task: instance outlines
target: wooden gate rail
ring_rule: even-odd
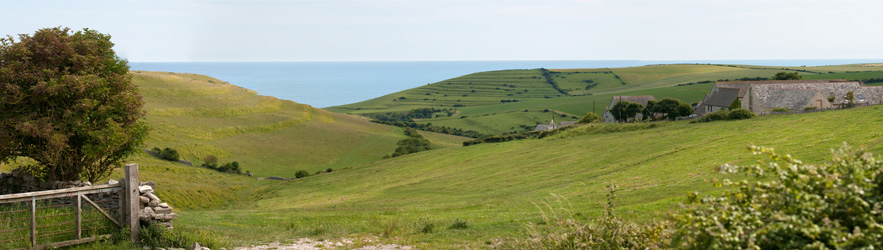
[[[30,212],[29,218],[16,219],[12,218],[4,221],[30,220],[30,228],[16,228],[4,230],[0,230],[0,233],[30,230],[30,246],[34,249],[42,249],[63,247],[112,237],[111,234],[100,235],[86,238],[82,237],[82,230],[96,230],[115,226],[83,229],[82,223],[100,219],[83,220],[82,215],[93,211],[83,212],[82,207],[84,201],[95,208],[99,212],[121,230],[132,230],[132,240],[138,241],[139,214],[138,164],[130,164],[125,166],[125,172],[126,178],[120,179],[118,184],[109,184],[54,190],[32,192],[4,195],[0,195],[0,204],[22,202],[28,202],[30,209],[0,212],[0,215],[19,212]],[[38,226],[36,221],[37,201],[56,198],[71,198],[76,197],[76,212],[39,217],[44,218],[76,214],[75,222],[64,222]],[[120,198],[119,218],[115,218],[85,195],[118,191]],[[76,239],[37,245],[37,238],[76,232]],[[46,228],[68,224],[75,224],[75,230],[57,231],[41,235],[37,233],[37,228]],[[43,209],[57,207],[74,206],[74,204],[63,204],[38,208]],[[13,239],[0,239],[0,243],[27,239],[28,237]]]

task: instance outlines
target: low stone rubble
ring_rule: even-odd
[[[144,182],[139,184],[140,198],[140,218],[142,225],[149,225],[156,224],[168,228],[170,231],[173,227],[172,220],[176,219],[178,215],[172,212],[172,207],[160,200],[154,193],[155,184],[152,182]]]

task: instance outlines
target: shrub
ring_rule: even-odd
[[[785,108],[773,108],[771,111],[771,113],[784,112],[789,112],[792,110]]]
[[[426,234],[433,233],[435,225],[430,221],[427,218],[426,220],[421,218],[419,224],[420,222],[420,232],[424,234]]]
[[[212,155],[207,155],[203,158],[203,162],[202,166],[205,167],[212,169],[216,169],[218,165],[218,160],[216,156]]]
[[[573,209],[564,198],[555,196],[559,205],[556,210],[551,204],[545,202],[541,205],[536,206],[542,210],[543,221],[529,226],[528,230],[529,240],[525,242],[508,243],[514,246],[504,246],[503,249],[666,249],[670,241],[671,230],[666,230],[669,224],[662,222],[655,222],[638,224],[623,220],[616,216],[614,203],[615,197],[615,185],[609,185],[604,217],[587,223],[581,223],[575,219],[572,213]],[[548,212],[543,207],[548,208]]]
[[[449,228],[450,229],[466,229],[468,228],[467,221],[465,220],[461,220],[460,218],[456,218],[454,222]]]
[[[334,172],[333,171],[333,169],[331,168],[329,168],[325,171],[328,173]]]
[[[818,109],[818,107],[812,106],[810,107],[806,107],[802,110],[805,111],[813,111]]]
[[[147,246],[160,247],[187,248],[192,244],[192,241],[186,238],[186,237],[175,231],[166,229],[166,228],[153,224],[139,229],[141,242]]]
[[[845,144],[834,152],[832,160],[818,165],[805,163],[786,154],[778,154],[771,148],[748,146],[751,152],[771,160],[752,166],[722,166],[720,170],[725,173],[741,172],[758,180],[726,181],[715,184],[729,188],[722,196],[708,196],[700,199],[697,193],[689,194],[687,209],[676,217],[675,247],[694,249],[876,249],[883,247],[883,212],[883,173],[883,159],[862,150],[855,150]]]
[[[158,152],[160,155],[162,159],[170,161],[176,161],[180,160],[180,157],[177,151],[173,149],[168,148],[164,148],[161,152]]]
[[[310,174],[305,170],[299,170],[295,173],[295,177],[297,178],[301,178],[308,177]]]
[[[597,114],[593,112],[588,112],[585,117],[582,118],[579,122],[579,123],[584,124],[590,123],[598,121],[601,121],[601,117]]]
[[[737,98],[736,97],[731,103],[729,107],[730,110],[741,108],[741,103],[739,99]]]
[[[727,116],[728,120],[732,120],[749,119],[757,116],[756,115],[756,114],[747,109],[739,108],[740,109],[735,109],[730,111]]]
[[[725,110],[719,110],[714,112],[706,114],[696,121],[701,122],[707,122],[725,120],[729,119],[728,117],[729,111]]]

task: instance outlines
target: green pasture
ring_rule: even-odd
[[[547,83],[540,70],[509,70],[482,72],[466,75],[395,93],[358,103],[326,108],[331,111],[359,114],[380,112],[401,111],[427,107],[436,108],[454,108],[462,106],[474,106],[498,104],[503,100],[520,100],[551,98],[563,95]]]
[[[519,121],[514,121],[512,116],[500,116],[500,114],[529,110],[553,109],[579,116],[591,111],[601,114],[613,96],[642,95],[652,95],[658,99],[673,97],[689,103],[696,103],[702,100],[715,81],[762,77],[767,78],[784,71],[798,72],[806,79],[866,79],[883,77],[883,65],[869,64],[810,67],[783,67],[739,65],[690,64],[674,64],[670,65],[652,65],[637,67],[594,69],[553,69],[549,71],[557,86],[568,94],[561,94],[548,83],[540,70],[510,70],[481,72],[441,81],[424,86],[357,103],[327,108],[331,111],[358,114],[381,112],[400,112],[418,108],[453,108],[461,111],[466,118],[454,117],[422,120],[418,123],[444,124],[465,130],[511,132],[513,125],[536,123],[536,119],[525,117]],[[506,121],[496,124],[481,120],[490,116]],[[501,102],[501,100],[517,100],[517,102]]]
[[[593,124],[580,126],[547,138],[434,150],[381,161],[342,171],[272,185],[263,199],[248,203],[240,209],[186,212],[179,221],[182,227],[216,232],[246,244],[255,241],[282,241],[301,237],[322,238],[349,237],[356,235],[376,235],[385,241],[432,249],[458,249],[466,247],[480,247],[488,242],[522,237],[527,223],[541,221],[540,208],[547,206],[565,206],[582,221],[600,216],[605,195],[604,186],[612,183],[619,186],[618,198],[619,214],[632,220],[649,220],[666,217],[691,190],[707,194],[719,191],[711,183],[716,179],[743,177],[719,174],[714,169],[723,164],[751,164],[758,160],[744,149],[750,144],[769,146],[803,160],[815,162],[827,159],[831,148],[839,147],[843,142],[865,147],[876,153],[883,153],[883,137],[879,133],[883,120],[879,106],[805,114],[766,116],[748,120],[691,124],[686,121],[630,124]],[[467,229],[449,229],[456,219],[467,220]],[[436,230],[431,233],[420,232],[426,223],[434,223]]]
[[[208,77],[191,74],[135,71],[133,83],[137,85],[144,98],[147,115],[145,119],[151,127],[151,135],[145,146],[177,149],[185,159],[199,165],[205,155],[215,155],[221,163],[238,161],[243,168],[258,176],[270,176],[293,177],[296,170],[302,169],[311,172],[345,168],[360,165],[380,159],[394,150],[398,140],[405,138],[402,129],[368,122],[359,117],[328,112],[305,105],[265,96],[257,96],[255,92]],[[441,139],[450,137],[440,135],[433,138]]]
[[[569,121],[578,120],[583,114],[575,117],[571,115],[557,113],[552,113],[552,110],[520,110],[516,111],[506,111],[499,113],[483,113],[473,117],[468,114],[464,113],[458,116],[434,118],[421,120],[420,123],[430,123],[435,126],[443,126],[459,128],[476,131],[485,134],[500,134],[506,132],[515,132],[524,131],[526,126],[533,130],[537,124],[548,124],[554,116],[556,124],[562,121]],[[481,108],[486,106],[477,106]]]

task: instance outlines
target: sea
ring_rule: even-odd
[[[472,73],[492,70],[545,68],[550,69],[577,68],[605,68],[628,67],[662,64],[739,64],[771,66],[815,66],[863,63],[882,63],[883,59],[828,59],[798,60],[587,60],[557,61],[388,61],[366,62],[130,62],[131,70],[157,71],[183,73],[193,73],[207,75],[239,86],[257,91],[261,95],[265,95],[322,108],[354,103]]]

